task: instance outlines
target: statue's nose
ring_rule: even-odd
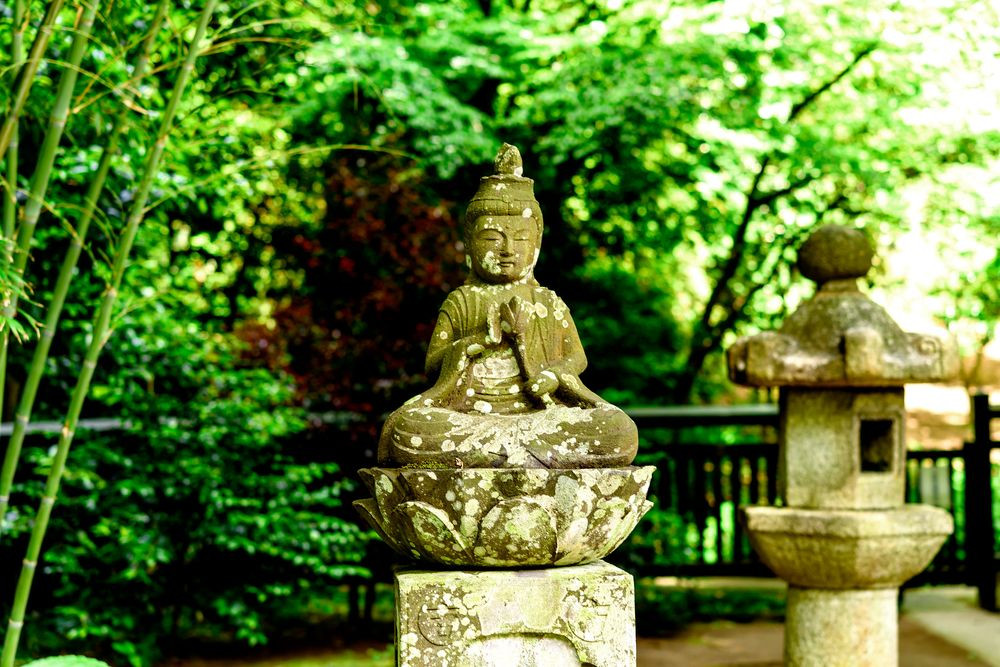
[[[501,254],[505,255],[505,256],[513,254],[512,241],[510,237],[505,235],[503,239],[501,250]]]

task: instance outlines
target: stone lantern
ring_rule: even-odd
[[[780,412],[778,484],[784,507],[746,507],[743,517],[754,548],[769,567],[789,584],[784,663],[794,666],[882,666],[898,664],[897,599],[899,585],[926,567],[953,529],[951,515],[932,506],[904,504],[905,470],[904,383],[945,381],[957,375],[958,361],[954,346],[946,339],[904,332],[883,309],[858,290],[857,281],[869,271],[874,250],[859,230],[828,224],[816,230],[800,249],[798,262],[801,273],[818,284],[816,294],[788,318],[779,330],[741,339],[727,351],[730,379],[743,385],[780,387]]]

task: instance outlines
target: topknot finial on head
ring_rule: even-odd
[[[511,175],[519,177],[523,176],[523,164],[520,152],[517,147],[505,142],[500,149],[494,161],[494,173],[498,175]]]

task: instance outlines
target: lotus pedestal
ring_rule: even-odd
[[[635,667],[634,587],[631,575],[600,560],[622,543],[651,505],[645,498],[654,467],[627,467],[605,469],[459,469],[371,468],[360,472],[373,497],[355,502],[357,509],[393,549],[407,558],[440,564],[435,570],[424,566],[399,569],[396,574],[396,616],[397,666],[408,667]]]

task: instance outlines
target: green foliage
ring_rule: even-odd
[[[109,667],[108,663],[82,656],[59,656],[33,661],[23,666],[25,667]]]
[[[581,270],[576,299],[572,312],[588,357],[587,382],[606,389],[601,394],[612,403],[635,406],[662,403],[670,390],[669,381],[676,373],[682,337],[673,318],[662,315],[669,311],[675,301],[668,287],[649,281],[644,281],[633,271],[609,259],[604,262],[592,262]]]
[[[0,333],[7,331],[13,336],[16,341],[24,341],[30,338],[33,332],[37,332],[38,322],[29,315],[21,314],[19,319],[18,315],[8,316],[0,310]],[[0,261],[0,285],[6,294],[21,300],[29,300],[29,287],[21,275],[14,271],[12,266],[5,261]],[[14,250],[14,242],[0,237],[0,257],[10,257]]]
[[[633,372],[588,381],[597,389],[624,397],[659,383],[655,396],[678,402],[720,391],[712,376],[722,344],[736,331],[768,325],[802,294],[791,266],[793,250],[812,226],[825,221],[867,226],[875,237],[905,228],[914,215],[909,188],[918,184],[943,183],[956,161],[983,171],[1000,140],[995,123],[964,124],[971,113],[955,104],[965,83],[975,90],[976,67],[986,65],[954,28],[991,40],[982,27],[990,12],[951,2],[927,11],[894,6],[873,10],[868,3],[800,3],[736,11],[723,3],[597,3],[581,5],[551,1],[537,3],[390,3],[344,12],[345,20],[330,42],[310,51],[296,139],[307,142],[364,145],[410,156],[440,195],[469,192],[500,138],[520,144],[546,216],[547,238],[538,274],[575,308],[593,294],[610,264],[629,274],[621,294],[639,285],[667,286],[644,322],[666,346],[665,360],[652,365],[642,345],[617,358]],[[602,331],[615,331],[621,311],[594,315],[588,334],[603,348]],[[966,205],[924,213],[935,226],[959,224]],[[930,34],[940,58],[925,58]],[[969,78],[958,84],[955,69],[968,68]],[[942,109],[949,122],[927,122]]]
[[[344,496],[351,488],[325,446],[303,442],[304,413],[289,403],[293,391],[290,380],[263,370],[239,366],[236,351],[220,336],[205,336],[194,323],[173,321],[162,302],[131,312],[120,324],[112,357],[117,363],[94,388],[94,399],[111,408],[127,426],[127,433],[81,434],[65,479],[63,498],[54,517],[41,599],[51,595],[58,605],[34,616],[30,623],[42,629],[28,648],[38,651],[48,631],[62,638],[59,645],[109,649],[134,665],[147,664],[167,640],[185,636],[226,637],[251,645],[265,642],[281,606],[304,597],[328,595],[346,576],[367,576],[361,562],[367,537],[349,517]],[[9,534],[15,539],[29,529],[27,508],[19,505]],[[42,446],[27,451],[39,473],[50,465],[50,456]]]
[[[659,567],[691,563],[697,557],[693,545],[689,543],[689,532],[687,523],[674,511],[661,509],[654,499],[654,507],[643,518],[630,536],[610,558],[614,563],[626,569],[645,567]]]
[[[638,580],[636,590],[636,621],[637,633],[644,637],[671,635],[694,621],[729,620],[744,622],[763,618],[782,619],[785,612],[785,589],[735,589],[697,586],[682,580],[675,586],[663,585],[650,580]]]

